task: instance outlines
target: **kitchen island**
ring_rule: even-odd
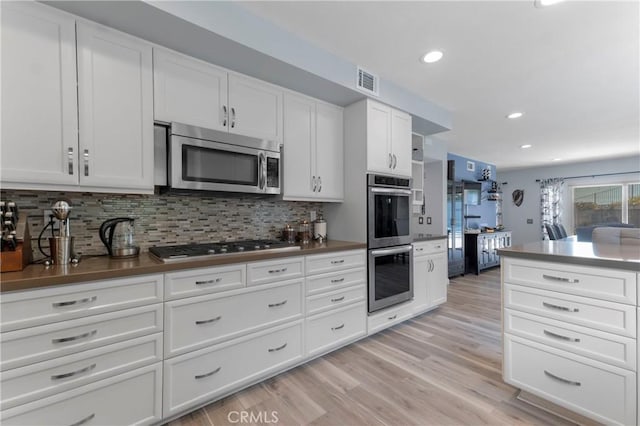
[[[637,378],[638,354],[638,307],[637,288],[640,277],[640,245],[603,244],[567,241],[542,241],[499,250],[502,269],[503,359],[503,377],[506,382],[534,396],[548,402],[551,409],[562,407],[580,415],[608,424],[637,424],[638,391]]]

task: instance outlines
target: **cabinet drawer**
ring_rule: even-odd
[[[636,308],[633,306],[538,289],[529,287],[504,284],[504,306],[510,308],[580,325],[635,338],[636,334]]]
[[[166,417],[182,411],[189,407],[206,402],[283,368],[302,359],[302,321],[297,321],[294,325],[289,324],[240,338],[233,341],[173,358],[164,362],[164,416]]]
[[[366,307],[366,303],[362,302],[355,305],[342,308],[316,315],[306,320],[306,350],[308,356],[314,356],[355,339],[366,335],[367,318]]]
[[[165,288],[166,300],[170,300],[184,297],[224,291],[245,287],[246,283],[246,264],[231,265],[233,266],[194,269],[165,274]]]
[[[166,327],[165,340],[165,357],[172,356],[255,331],[260,328],[264,328],[302,317],[303,309],[302,280],[295,280],[282,284],[272,285],[265,289],[248,291],[231,296],[211,295],[173,301],[165,304]]]
[[[162,363],[158,363],[141,368],[27,404],[0,412],[1,424],[6,425],[79,425],[83,424],[94,425],[115,425],[152,424],[161,421],[161,405]]]
[[[138,276],[129,278],[68,285],[22,291],[3,293],[0,306],[1,326],[1,331],[8,331],[56,322],[138,306],[162,302],[163,298],[163,274]]]
[[[163,326],[162,303],[109,313],[58,323],[9,332],[0,334],[0,370],[10,369],[61,356],[82,351],[144,335],[160,332]]]
[[[562,263],[556,263],[507,258],[504,264],[503,281],[507,283],[523,285],[606,300],[636,305],[637,301],[636,288],[636,274],[632,272],[601,268],[582,266],[569,265]]]
[[[99,380],[129,371],[139,367],[162,361],[162,332],[151,335],[125,341],[31,365],[10,370],[0,373],[0,386],[2,390],[1,410],[39,399]]]
[[[443,252],[446,252],[447,248],[447,244],[446,239],[437,240],[420,242],[413,242],[413,255],[418,256]]]
[[[281,259],[277,261],[255,262],[247,265],[247,286],[253,286],[274,282],[304,277],[303,257],[297,257]]]
[[[306,289],[307,295],[312,295],[347,287],[353,286],[358,284],[362,284],[366,285],[366,272],[365,268],[356,269],[325,274],[315,276],[306,278]]]
[[[539,316],[511,310],[505,308],[504,323],[504,331],[513,334],[594,359],[624,368],[636,371],[636,339],[616,335]]]
[[[311,315],[315,314],[338,307],[340,307],[357,302],[362,301],[366,299],[366,289],[364,285],[357,285],[357,286],[345,288],[330,292],[308,297],[306,301],[306,314]]]
[[[505,364],[504,369],[505,381],[564,407],[607,424],[636,424],[636,373],[612,366],[512,336],[506,334],[505,339]]]
[[[357,267],[366,267],[366,250],[352,250],[350,251],[346,251],[320,255],[306,256],[306,269],[307,275],[325,273]]]
[[[401,305],[395,306],[369,315],[367,320],[368,322],[368,334],[370,335],[380,331],[391,326],[399,323],[413,316],[413,312],[414,306],[412,302],[408,302]]]

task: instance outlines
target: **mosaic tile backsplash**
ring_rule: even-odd
[[[117,217],[135,217],[135,233],[136,243],[144,252],[149,246],[159,245],[227,241],[245,239],[280,239],[282,230],[287,222],[292,224],[309,219],[312,210],[322,214],[322,203],[283,201],[277,198],[242,194],[175,193],[147,195],[111,194],[2,190],[0,194],[0,200],[15,201],[20,209],[20,220],[28,219],[34,250],[34,259],[43,258],[37,248],[37,238],[44,225],[44,210],[49,208],[56,200],[65,200],[72,206],[71,219],[71,235],[75,237],[75,252],[84,255],[106,254],[106,249],[98,237],[98,229],[105,220]]]

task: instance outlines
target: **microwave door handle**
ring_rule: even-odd
[[[263,190],[265,188],[266,180],[266,158],[264,153],[260,152],[259,154],[258,169],[258,185],[260,190]]]
[[[395,195],[410,195],[412,194],[411,190],[398,189],[373,187],[374,188],[370,188],[371,193],[381,193]]]
[[[401,253],[410,252],[412,251],[412,246],[410,245],[406,245],[401,247],[390,249],[386,249],[372,250],[371,249],[370,254],[375,257],[393,254],[397,254]]]

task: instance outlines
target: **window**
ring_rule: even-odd
[[[640,227],[640,183],[625,184],[627,183],[592,186],[573,187],[574,227],[578,227],[605,224],[625,223]]]

